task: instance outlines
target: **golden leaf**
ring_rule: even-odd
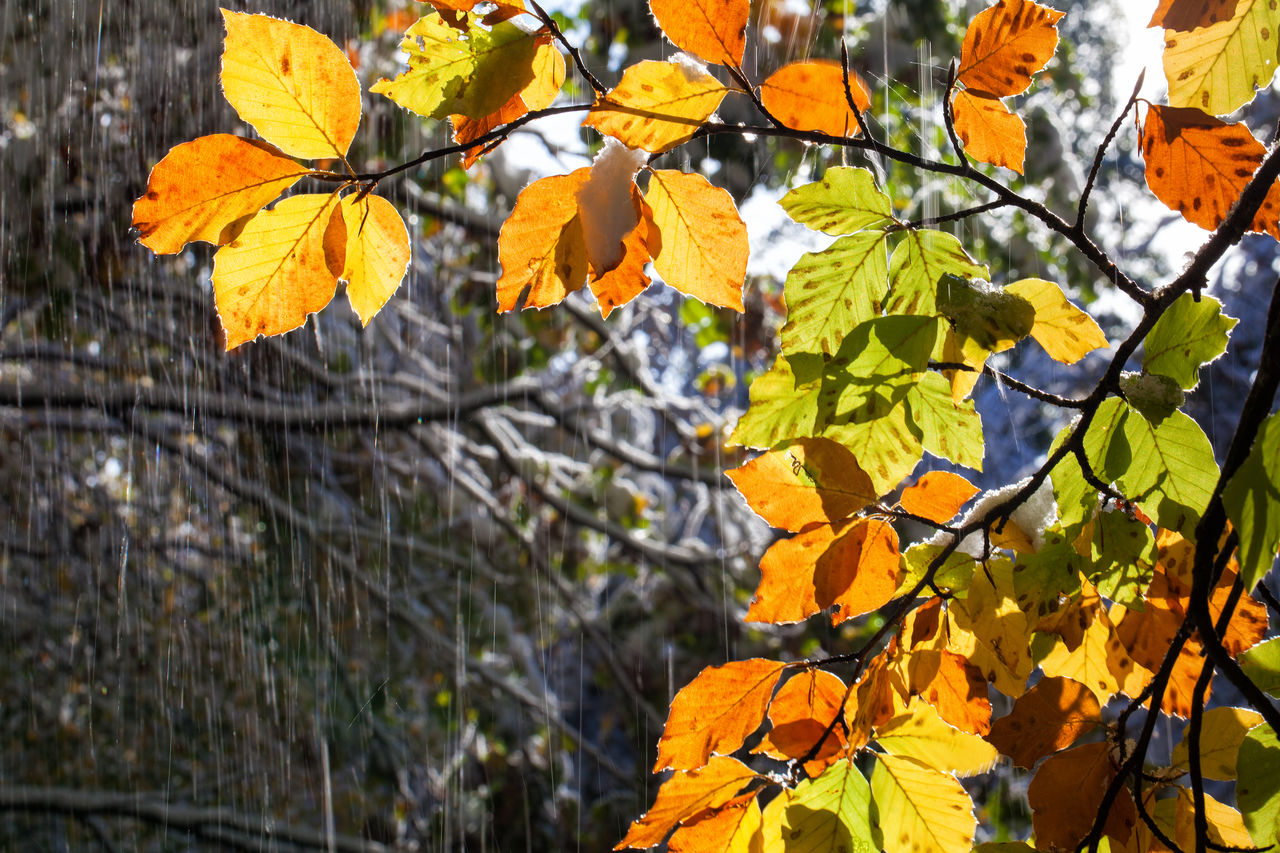
[[[787,64],[769,76],[760,86],[760,100],[773,117],[786,126],[798,130],[819,131],[835,137],[857,136],[861,133],[855,112],[849,107],[844,88],[843,71],[839,64],[824,59]],[[849,87],[858,110],[864,113],[870,108],[870,93],[864,82],[851,70],[849,78]]]
[[[678,57],[670,62],[645,60],[627,68],[617,86],[593,106],[583,124],[615,138],[629,147],[659,153],[689,140],[718,107],[728,90],[711,75],[686,58]]]
[[[556,304],[585,283],[588,271],[586,243],[583,234],[576,193],[589,176],[589,169],[581,168],[568,175],[543,178],[525,188],[518,197],[513,211],[500,230],[498,252],[503,271],[497,283],[498,310],[503,312],[512,310],[527,287],[529,294],[525,307],[543,308]]]
[[[346,245],[345,262],[341,278],[347,282],[347,296],[355,313],[366,326],[398,288],[406,273],[411,255],[409,236],[402,218],[394,206],[381,196],[369,195],[357,201],[358,195],[350,195],[343,199],[341,208],[346,228]]]
[[[654,255],[654,267],[669,286],[709,304],[743,310],[742,293],[749,250],[746,228],[728,192],[713,186],[702,176],[670,170],[654,170],[644,197],[652,212],[652,221],[661,244]]]

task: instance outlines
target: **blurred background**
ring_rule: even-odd
[[[605,321],[582,293],[552,311],[495,314],[496,234],[520,189],[534,178],[583,166],[599,140],[578,132],[576,118],[532,126],[467,173],[447,159],[379,187],[405,214],[415,246],[408,280],[366,330],[340,297],[302,330],[225,352],[209,284],[212,246],[157,259],[130,237],[130,206],[169,147],[210,132],[251,133],[220,96],[221,15],[210,0],[8,0],[0,8],[0,847],[13,850],[609,850],[652,799],[651,763],[671,695],[704,666],[753,655],[801,657],[848,650],[877,625],[874,616],[833,629],[822,620],[768,632],[742,622],[771,532],[748,511],[721,472],[747,458],[723,446],[755,375],[772,363],[786,270],[817,237],[785,221],[775,199],[843,156],[792,142],[715,137],[664,156],[662,166],[700,171],[735,195],[750,226],[754,254],[743,316],[686,300],[659,284]],[[885,140],[927,154],[948,151],[937,103],[974,3],[756,0],[746,70],[754,81],[794,58],[838,56],[841,37],[875,94],[874,122]],[[1026,193],[1070,211],[1100,140],[1134,84],[1110,76],[1125,37],[1113,3],[1071,8],[1056,61],[1017,106],[1030,125]],[[1149,285],[1180,264],[1167,213],[1146,200],[1130,121],[1106,159],[1090,220],[1101,243]],[[1090,271],[1022,216],[1002,213],[952,226],[999,283],[1033,275],[1060,281],[1117,336],[1132,316]],[[1214,290],[1243,321],[1192,405],[1216,443],[1229,440],[1237,398],[1253,367],[1275,261],[1272,241],[1247,242],[1225,264]],[[346,49],[364,85],[396,73],[399,35],[427,6],[383,0],[223,0],[231,9],[280,15],[320,30]],[[563,27],[609,85],[626,63],[671,54],[640,1],[555,6]],[[983,381],[977,393],[990,451],[980,484],[1002,484],[1034,464],[1061,423],[1057,414]],[[448,130],[369,95],[351,160],[378,169],[448,143]],[[904,219],[982,203],[969,187],[871,159]],[[1019,347],[1001,367],[1060,394],[1090,385],[1103,359],[1069,371]],[[745,99],[728,99],[722,118],[755,121]],[[586,89],[572,72],[562,103],[583,102]],[[1015,829],[1024,818],[1015,809],[997,820]]]

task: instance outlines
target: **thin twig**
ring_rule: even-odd
[[[588,82],[598,97],[603,97],[608,90],[586,65],[578,48],[569,42],[551,15],[535,0],[530,0],[530,4],[534,10],[537,16],[550,31],[553,37],[569,54],[573,60],[579,72]]]
[[[1084,222],[1089,199],[1102,165],[1105,153],[1118,132],[1123,121],[1130,109],[1134,107],[1145,78],[1145,67],[1139,74],[1131,95],[1121,112],[1117,117],[1097,150],[1084,188],[1078,204],[1076,219],[1074,225],[1076,231],[1083,232]]]

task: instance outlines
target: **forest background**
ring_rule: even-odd
[[[741,621],[771,536],[721,474],[744,459],[723,448],[724,434],[746,405],[749,380],[772,362],[787,260],[752,268],[742,317],[655,289],[603,322],[585,300],[556,311],[494,316],[495,236],[518,191],[548,162],[577,167],[584,149],[534,127],[515,155],[495,152],[468,179],[448,160],[379,189],[409,214],[415,253],[408,283],[370,328],[332,307],[304,330],[225,353],[206,280],[211,254],[202,247],[159,261],[137,247],[125,226],[152,164],[175,143],[237,126],[216,82],[223,27],[215,4],[12,2],[1,12],[0,193],[0,641],[6,651],[0,712],[0,839],[26,849],[177,849],[204,844],[253,849],[267,833],[299,848],[415,845],[425,849],[608,849],[654,799],[648,769],[671,696],[710,661],[820,655],[879,625],[762,631]],[[812,10],[769,1],[753,8],[753,27],[777,35],[752,47],[761,73],[807,54],[835,57],[846,33],[863,75],[896,82],[883,122],[945,151],[937,100],[966,24],[981,4],[830,4]],[[1077,196],[1096,140],[1120,108],[1109,81],[1109,60],[1123,45],[1110,3],[1095,3],[1064,18],[1058,58],[1022,106],[1032,144],[1026,178],[1053,203]],[[1269,238],[1247,238],[1210,285],[1239,323],[1228,356],[1207,368],[1189,409],[1221,451],[1259,350],[1274,253]],[[683,168],[702,171],[747,206],[771,204],[784,186],[839,161],[839,155],[781,142],[722,138],[683,149]],[[967,247],[986,262],[1063,282],[1113,332],[1133,318],[1114,313],[1093,277],[1015,216],[958,225]],[[231,5],[307,23],[347,47],[363,83],[395,74],[401,7],[332,0]],[[1095,232],[1149,284],[1173,263],[1151,248],[1169,222],[1125,207],[1141,191],[1142,171],[1130,126],[1103,164]],[[978,485],[1014,480],[1059,426],[1030,401],[986,384],[977,391],[990,453]],[[585,5],[562,23],[583,36],[592,68],[609,69],[669,53],[643,4]],[[390,165],[447,142],[444,133],[369,97],[357,157]],[[896,168],[894,201],[909,215],[927,216],[954,205],[959,188]],[[993,775],[988,822],[1015,838],[1026,834],[1016,775]],[[757,242],[802,245],[803,235],[775,218]],[[1017,365],[1025,376],[1056,376],[1047,361]],[[1254,114],[1263,123],[1276,107],[1264,92]]]

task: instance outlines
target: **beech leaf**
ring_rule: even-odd
[[[750,13],[750,0],[650,0],[650,9],[663,32],[676,46],[697,56],[708,63],[737,66],[741,63],[746,45],[745,35]]]
[[[752,509],[773,526],[796,532],[815,522],[835,523],[858,511],[876,499],[877,495],[870,480],[847,449],[833,441],[822,438],[806,438],[782,448],[770,451],[726,473]]]
[[[879,818],[878,825],[884,853],[924,853],[931,850],[940,853],[970,853],[976,825],[971,798],[955,777],[907,757],[881,754],[876,756],[876,765],[871,778],[872,798]]]
[[[588,271],[587,247],[579,214],[577,192],[589,176],[590,169],[582,168],[568,175],[544,178],[525,188],[517,198],[513,211],[502,227],[498,242],[498,256],[503,271],[497,283],[498,310],[505,312],[514,308],[527,287],[528,297],[524,307],[544,308],[558,303],[585,283]]]
[[[956,92],[952,104],[956,132],[964,144],[966,154],[976,160],[1009,169],[1022,175],[1026,148],[1026,125],[1020,117],[1011,112],[1001,99],[972,90],[966,89]]]
[[[773,73],[761,84],[759,92],[760,100],[773,117],[786,126],[800,131],[818,131],[834,137],[852,137],[860,134],[857,115],[849,106],[845,92],[843,70],[839,64],[824,60],[813,60],[785,65]],[[859,76],[851,71],[849,77],[849,87],[858,110],[865,114],[870,106],[870,92]]]
[[[1059,285],[1042,279],[1028,278],[1008,284],[1004,290],[1025,300],[1033,306],[1034,320],[1030,334],[1053,359],[1066,364],[1074,364],[1090,352],[1108,346],[1106,336],[1092,317],[1068,301]]]
[[[719,106],[728,89],[687,56],[678,56],[667,62],[645,60],[627,68],[617,86],[593,106],[583,124],[615,138],[628,146],[656,153],[665,151],[689,140]]]
[[[670,170],[653,170],[644,199],[652,211],[652,225],[659,235],[660,247],[654,255],[654,267],[668,285],[705,303],[743,311],[742,292],[748,256],[747,230],[729,194],[725,190],[712,186],[703,176]]]
[[[1020,94],[1029,87],[1032,75],[1045,66],[1052,57],[1058,41],[1056,25],[1064,13],[1028,0],[1000,0],[979,14],[969,24],[962,46],[957,78],[966,87],[998,98]]]
[[[922,476],[915,484],[904,489],[899,499],[899,504],[903,510],[939,523],[945,523],[954,517],[960,509],[978,490],[962,476],[947,471],[933,471]]]
[[[676,772],[662,784],[650,809],[639,819],[633,822],[626,836],[614,849],[619,850],[629,847],[642,849],[652,847],[662,842],[673,827],[709,809],[715,809],[733,800],[738,793],[758,775],[737,759],[726,756],[715,756],[701,768]]]
[[[1271,0],[1237,0],[1233,13],[1222,20],[1184,32],[1166,30],[1163,57],[1164,70],[1169,83],[1168,99],[1171,106],[1193,108],[1214,115],[1227,115],[1254,98],[1255,89],[1269,84],[1276,68],[1277,58],[1276,35],[1280,30],[1280,11]],[[1202,14],[1218,17],[1207,5],[1202,3]]]
[[[1100,704],[1092,691],[1080,683],[1066,677],[1045,677],[1016,701],[1011,712],[993,723],[987,739],[1018,766],[1031,770],[1039,759],[1070,745],[1082,735],[1104,724]]]

